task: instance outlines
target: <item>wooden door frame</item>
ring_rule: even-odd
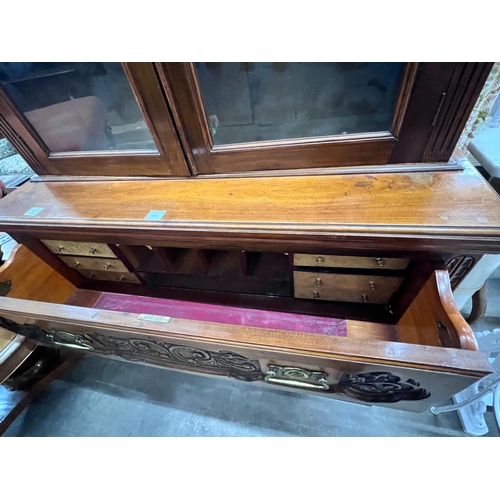
[[[110,151],[105,153],[99,151],[52,153],[25,117],[0,87],[0,129],[37,174],[66,175],[158,176],[189,176],[191,173],[187,164],[159,81],[153,63],[121,63],[140,109],[158,150],[157,152]]]
[[[392,125],[391,132],[372,133],[325,137],[215,146],[208,127],[200,91],[193,63],[156,63],[156,68],[165,90],[182,144],[192,171],[196,174],[222,174],[232,172],[294,169],[303,168],[374,166],[388,164],[430,162],[447,162],[451,156],[462,129],[471,111],[493,63],[407,63]]]

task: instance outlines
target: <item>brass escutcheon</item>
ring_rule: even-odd
[[[327,378],[327,373],[318,371],[313,371],[295,367],[288,367],[273,365],[269,365],[267,373],[264,380],[270,383],[284,385],[292,387],[299,388],[328,391],[329,385]]]

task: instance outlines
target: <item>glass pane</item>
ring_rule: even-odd
[[[0,84],[11,99],[25,116],[52,152],[120,150],[137,150],[156,151],[156,147],[123,69],[120,63],[24,63],[0,63]]]
[[[195,63],[205,109],[215,145],[260,141],[327,136],[382,131],[389,131],[400,89],[405,63]]]

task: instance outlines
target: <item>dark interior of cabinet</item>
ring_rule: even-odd
[[[281,253],[190,249],[120,245],[120,250],[133,269],[147,286],[185,288],[201,290],[269,295],[288,297],[292,295],[292,281],[288,255]]]

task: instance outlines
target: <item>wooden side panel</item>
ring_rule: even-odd
[[[434,346],[453,347],[471,350],[477,350],[477,343],[472,331],[458,310],[453,299],[448,274],[446,270],[438,270],[433,273],[397,324],[400,339],[404,342],[418,344]]]
[[[393,150],[389,163],[396,163],[430,161],[447,161],[451,155],[461,132],[489,73],[493,63],[439,63],[420,63],[406,114],[403,120],[397,143]]]
[[[50,303],[64,303],[77,288],[38,257],[21,244],[13,249],[9,258],[0,268],[0,283],[11,282],[11,289],[7,296],[19,299],[40,300]],[[32,340],[25,340],[0,363],[0,383],[2,383],[23,363],[36,347],[36,342]],[[16,334],[4,328],[0,328],[0,353],[15,341]]]
[[[427,162],[440,161],[447,161],[451,156],[466,122],[471,112],[492,67],[492,63],[477,62],[479,63],[460,63],[456,64],[453,74],[445,93],[444,98],[433,119],[433,128],[421,160]]]
[[[65,303],[66,301],[77,288],[67,280],[24,246],[18,245],[13,250],[9,258],[0,268],[0,281],[4,282],[8,280],[12,282],[11,290],[7,296],[14,298],[31,300],[36,301],[43,301],[49,303]]]

